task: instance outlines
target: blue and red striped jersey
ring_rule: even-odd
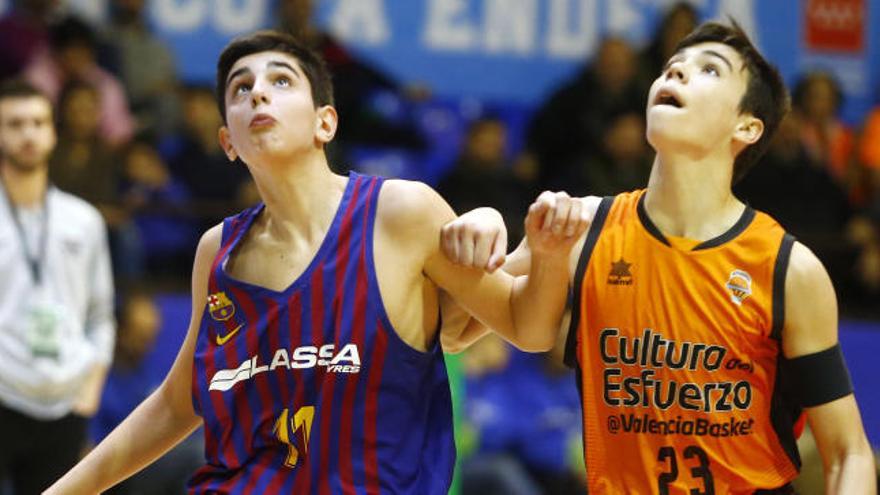
[[[225,263],[263,208],[261,204],[224,221],[221,246],[214,261],[209,280],[209,293],[195,348],[192,386],[194,410],[204,419],[206,464],[194,474],[188,485],[192,494],[288,493],[305,494],[447,494],[455,459],[449,386],[439,338],[428,352],[418,351],[401,340],[390,323],[382,302],[373,259],[373,233],[381,178],[351,173],[341,202],[325,239],[307,269],[286,289],[279,292],[234,279],[224,272]]]

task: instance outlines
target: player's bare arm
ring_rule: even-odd
[[[389,181],[383,188],[379,204],[378,221],[388,233],[386,237],[390,245],[385,247],[398,258],[395,263],[405,270],[446,291],[470,313],[486,323],[520,339],[523,347],[538,350],[551,347],[554,340],[546,338],[547,329],[555,326],[560,318],[565,299],[564,282],[567,275],[567,254],[576,236],[566,237],[558,228],[554,233],[552,216],[548,216],[549,205],[536,205],[531,212],[527,228],[534,233],[534,241],[530,244],[536,260],[528,276],[516,279],[505,273],[497,272],[489,275],[482,270],[454,264],[443,255],[440,248],[440,232],[443,225],[455,218],[453,211],[433,190],[423,184],[401,181]],[[395,292],[382,287],[383,295]],[[383,262],[377,258],[377,266],[383,266]],[[381,253],[377,243],[376,253]]]
[[[784,356],[790,360],[800,360],[803,365],[823,368],[820,372],[833,376],[846,375],[845,367],[835,366],[838,342],[837,329],[838,323],[836,298],[830,278],[821,263],[811,251],[800,243],[793,245],[786,281],[785,310],[785,323],[782,340]],[[827,390],[829,396],[806,399],[824,403],[806,408],[807,418],[822,458],[826,481],[826,494],[876,494],[876,473],[872,453],[864,431],[854,394],[849,393],[828,402],[824,401],[846,391]]]
[[[516,276],[527,274],[531,263],[531,254],[527,238],[522,239],[518,246],[508,256],[499,251],[499,239],[503,239],[506,245],[507,234],[506,228],[500,214],[492,208],[478,208],[462,215],[443,227],[441,244],[444,254],[455,263],[492,272],[498,259],[503,261],[502,269],[509,274]],[[449,352],[461,352],[491,331],[477,319],[469,319],[465,325],[455,328],[461,331],[454,335],[444,336],[444,348]],[[589,226],[601,200],[598,196],[589,196],[572,199],[578,204],[571,210],[581,217]],[[568,261],[569,267],[569,283],[574,274],[586,235],[586,228],[570,249]],[[560,327],[566,326],[569,316],[568,307]],[[509,336],[501,335],[516,345]]]
[[[135,473],[165,453],[191,433],[200,424],[200,419],[193,410],[191,396],[191,384],[194,347],[205,305],[208,279],[212,263],[219,248],[222,230],[219,225],[206,232],[200,241],[195,258],[192,280],[192,315],[187,335],[172,367],[162,384],[92,451],[75,467],[44,493],[51,494],[94,494],[105,490]]]

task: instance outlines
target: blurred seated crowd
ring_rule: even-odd
[[[0,79],[22,74],[56,101],[59,144],[51,163],[50,178],[57,187],[85,198],[101,210],[108,225],[117,286],[121,289],[116,359],[92,433],[97,442],[160,383],[183,337],[189,302],[154,294],[187,289],[194,248],[202,231],[259,200],[244,164],[228,162],[218,143],[217,130],[222,124],[211,84],[179,81],[172,51],[148,29],[144,0],[113,0],[107,25],[94,25],[61,10],[54,0],[13,0],[11,10],[0,21]],[[459,213],[485,204],[499,209],[506,218],[513,248],[522,234],[522,220],[528,205],[542,189],[563,189],[574,195],[609,195],[646,186],[654,155],[644,139],[646,92],[679,41],[698,23],[698,15],[687,3],[673,5],[658,25],[653,41],[640,50],[621,37],[607,36],[589,62],[536,109],[508,103],[434,97],[425,85],[402,84],[351,54],[335,38],[311,25],[311,0],[280,0],[276,27],[309,39],[325,57],[333,74],[341,127],[327,155],[340,174],[348,170],[422,180],[435,185]],[[880,105],[852,127],[838,117],[844,96],[830,72],[805,73],[792,87],[792,109],[762,163],[734,189],[740,199],[768,213],[819,255],[832,274],[844,316],[880,318],[880,153]],[[534,356],[516,352],[497,339],[485,338],[463,357],[465,398],[462,452],[464,493],[582,494],[583,461],[580,446],[580,409],[572,371],[563,369],[557,352]],[[179,460],[165,466],[126,484],[117,493],[174,493],[154,484],[168,478],[178,482],[201,457],[197,435],[173,452]],[[173,316],[170,333],[159,339],[162,314]]]

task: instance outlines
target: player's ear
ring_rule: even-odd
[[[218,132],[218,136],[220,144],[229,161],[235,161],[238,156],[232,144],[228,128],[222,125]]]
[[[759,119],[750,115],[745,115],[738,124],[734,133],[734,139],[746,146],[753,144],[759,140],[763,133],[764,129],[764,123]]]
[[[317,140],[322,144],[327,144],[334,138],[338,124],[338,115],[334,107],[329,105],[325,105],[318,108],[316,112],[316,122],[315,135]]]

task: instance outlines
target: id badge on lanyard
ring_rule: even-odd
[[[19,238],[22,251],[30,273],[33,286],[24,321],[26,341],[34,357],[58,359],[60,353],[61,343],[61,331],[64,314],[64,307],[56,303],[49,297],[44,270],[47,255],[49,214],[47,197],[48,189],[43,200],[43,213],[40,224],[40,236],[34,253],[30,248],[25,230],[20,218],[18,208],[12,201],[5,189],[8,211],[11,216]]]
[[[27,344],[34,358],[43,358],[58,359],[62,343],[62,330],[64,319],[64,307],[58,304],[50,302],[48,298],[37,296],[31,302],[27,310],[25,322],[25,332]]]

